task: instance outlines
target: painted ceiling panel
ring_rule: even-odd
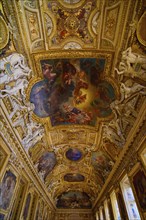
[[[34,103],[35,107],[34,112],[37,116],[41,118],[50,117],[52,126],[70,124],[77,124],[90,125],[95,126],[97,117],[102,118],[110,116],[112,112],[110,108],[110,103],[115,100],[116,97],[115,92],[113,87],[108,81],[104,80],[104,73],[105,59],[86,58],[82,59],[60,59],[42,60],[41,62],[42,72],[44,79],[34,84],[31,90],[30,95],[30,102]]]
[[[90,208],[92,207],[91,202],[89,199],[89,197],[86,193],[82,192],[74,191],[70,191],[68,192],[63,194],[58,197],[57,206],[59,208],[71,208],[69,207],[74,208]]]

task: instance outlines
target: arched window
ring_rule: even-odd
[[[134,196],[132,189],[130,185],[130,184],[127,174],[126,174],[120,183],[121,188],[124,199],[124,203],[125,202],[128,215],[129,219],[135,220],[139,220],[141,219],[139,213],[136,202]]]

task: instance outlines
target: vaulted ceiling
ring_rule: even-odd
[[[123,58],[123,52],[130,48],[134,54],[139,54],[144,59],[144,48],[146,40],[142,28],[145,17],[144,10],[146,6],[145,1],[121,0],[43,0],[3,1],[3,10],[1,16],[1,22],[6,36],[4,41],[2,36],[2,56],[5,67],[8,73],[19,66],[29,72],[24,93],[10,96],[3,96],[4,105],[12,107],[7,109],[9,116],[14,107],[12,103],[20,103],[19,115],[15,114],[9,117],[15,130],[20,137],[22,146],[26,151],[46,188],[50,197],[59,208],[91,208],[114,167],[126,143],[128,136],[135,121],[137,114],[144,101],[144,88],[146,81],[145,72],[139,77],[143,68],[142,63],[138,62],[139,66],[132,66],[134,73],[130,72],[124,75],[123,70],[119,65]],[[23,118],[24,126],[17,124],[18,117]],[[64,203],[65,199],[74,196],[72,202]],[[6,81],[0,85],[2,89],[6,89]],[[9,85],[12,89],[15,78]],[[85,199],[79,202],[79,198]],[[32,109],[30,103],[33,103]]]

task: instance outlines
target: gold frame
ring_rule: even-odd
[[[8,45],[9,37],[9,31],[6,23],[2,16],[0,16],[0,22],[1,36],[3,37],[0,37],[0,49],[4,49],[2,48],[6,47],[7,43]]]
[[[144,172],[145,176],[146,174],[146,173],[142,166],[138,163],[133,167],[133,168],[129,175],[128,175],[130,182],[133,192],[135,199],[139,212],[140,217],[143,219],[145,219],[144,216],[146,216],[146,211],[143,211],[143,210],[140,205],[139,201],[135,188],[133,181],[134,176],[140,171]]]
[[[100,52],[96,50],[88,51],[90,50],[69,50],[55,51],[51,50],[48,52],[41,52],[36,54],[32,54],[32,58],[34,62],[36,65],[36,76],[42,78],[42,74],[41,73],[42,71],[40,62],[41,60],[56,59],[64,59],[69,58],[67,59],[88,58],[102,58],[106,59],[105,69],[105,73],[103,77],[103,79],[107,76],[109,76],[109,72],[112,68],[112,62],[114,54],[114,52],[112,51],[100,51]]]
[[[13,191],[9,204],[9,205],[6,209],[2,209],[1,207],[1,214],[3,214],[7,216],[9,219],[9,215],[10,216],[14,201],[14,200],[16,196],[18,185],[18,174],[15,169],[16,168],[14,168],[10,165],[8,165],[5,169],[5,170],[2,180],[1,178],[1,182],[2,184],[5,175],[7,171],[9,171],[15,175],[16,179],[15,185]]]
[[[2,179],[4,175],[4,171],[8,163],[8,162],[10,155],[11,152],[10,152],[9,148],[8,148],[6,143],[2,137],[1,135],[0,138],[0,180]]]
[[[31,90],[34,84],[42,80],[43,80],[42,70],[41,65],[41,60],[66,59],[95,58],[96,59],[101,58],[105,59],[105,61],[104,74],[101,76],[102,80],[105,80],[109,82],[114,88],[116,97],[119,98],[120,96],[118,84],[117,85],[116,79],[112,78],[110,70],[112,69],[112,65],[114,57],[114,52],[112,51],[103,51],[91,50],[93,51],[86,50],[82,51],[82,50],[75,51],[77,50],[71,50],[55,51],[51,50],[48,52],[42,52],[35,54],[35,53],[31,55],[32,57],[33,63],[35,63],[36,64],[34,68],[35,76],[31,79],[28,87],[26,91],[26,99],[29,100]],[[46,127],[46,131],[49,132],[47,131],[51,129],[56,128],[56,126],[52,126],[51,124],[50,117],[43,118],[39,118],[37,115],[33,114],[33,119],[40,123],[48,125]],[[103,121],[111,119],[114,115],[111,115],[105,118],[97,118],[96,124],[92,127],[95,129],[99,126],[100,121]],[[92,126],[84,125],[77,125],[78,127],[85,128],[91,127]],[[60,129],[61,128],[67,127],[64,125],[59,125]]]
[[[146,138],[144,138],[140,146],[140,150],[139,150],[138,154],[143,165],[146,170]]]
[[[137,30],[136,30],[138,41],[144,46],[146,46],[146,41],[143,39],[142,38],[140,33],[141,23],[142,25],[142,20],[145,15],[146,18],[146,11],[145,11],[140,18],[137,25]]]
[[[21,198],[21,200],[19,204],[19,201],[16,200],[14,203],[13,213],[12,216],[12,220],[15,220],[16,214],[17,216],[16,220],[17,219],[18,220],[20,217],[22,210],[22,208],[24,204],[24,199],[26,195],[26,193],[28,189],[28,180],[26,180],[25,176],[23,174],[23,172],[21,178],[19,175],[18,179],[19,178],[17,189],[16,193],[15,191],[15,196],[18,196],[17,199],[19,198],[20,199]],[[22,189],[23,185],[22,187],[22,184],[20,188],[20,181],[23,181],[24,187],[23,191]],[[20,195],[21,191],[22,190],[23,192],[22,193],[22,199]],[[18,207],[19,205],[19,209]],[[19,197],[20,196],[20,198]]]

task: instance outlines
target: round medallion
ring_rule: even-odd
[[[79,19],[76,17],[72,15],[73,16],[69,16],[66,21],[65,24],[65,26],[68,32],[76,32],[79,27],[80,23]]]
[[[1,27],[0,36],[0,49],[2,49],[8,44],[9,38],[9,33],[8,28],[6,23],[2,17],[0,17],[0,29]]]
[[[81,159],[82,155],[81,151],[80,151],[76,148],[71,148],[66,152],[66,156],[69,160],[73,161],[77,161]]]
[[[141,17],[138,23],[137,28],[137,37],[139,41],[142,45],[146,46],[146,27],[145,29],[146,21],[146,11]]]

